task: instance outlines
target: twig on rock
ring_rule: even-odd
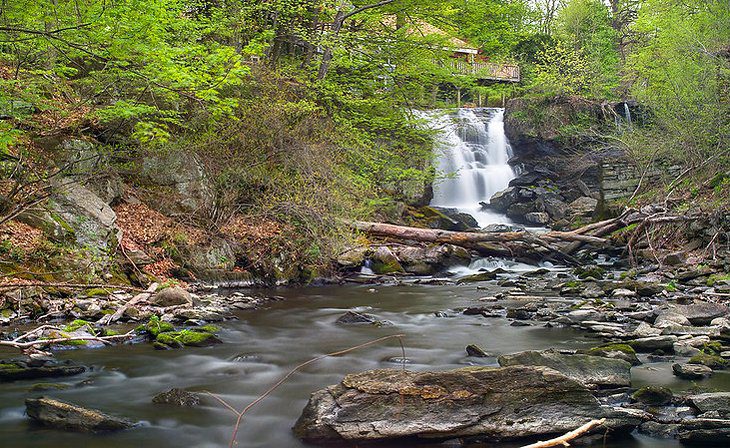
[[[603,418],[599,420],[592,420],[576,429],[556,438],[545,441],[541,441],[521,447],[524,448],[547,448],[561,445],[564,446],[569,446],[568,442],[579,437],[588,432],[595,427],[604,424],[607,419]]]

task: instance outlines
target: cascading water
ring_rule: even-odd
[[[448,177],[434,186],[434,195],[431,205],[452,208],[473,215],[481,227],[494,223],[511,223],[505,215],[481,209],[480,202],[488,202],[493,194],[508,187],[509,181],[516,177],[512,167],[507,163],[511,155],[511,149],[504,132],[503,109],[490,108],[488,109],[460,109],[455,114],[431,116],[431,124],[433,128],[442,130],[441,143],[439,148],[438,169]]]

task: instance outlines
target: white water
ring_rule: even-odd
[[[431,127],[442,130],[441,142],[438,151],[438,169],[448,177],[434,185],[434,195],[431,205],[453,208],[472,215],[482,227],[494,223],[512,223],[507,217],[499,213],[483,210],[479,203],[484,202],[488,203],[492,195],[508,187],[508,182],[516,176],[512,168],[507,162],[511,156],[511,150],[505,134],[503,121],[504,109],[460,109],[455,114],[431,116]]]

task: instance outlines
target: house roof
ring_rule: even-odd
[[[449,45],[448,49],[456,52],[477,54],[478,50],[465,41],[451,35],[445,31],[421,19],[410,21],[406,24],[408,35],[433,36],[441,36],[446,37]],[[395,29],[397,18],[394,15],[385,17],[383,23],[386,27]]]

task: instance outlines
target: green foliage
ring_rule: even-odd
[[[533,86],[549,95],[576,94],[593,98],[604,98],[612,96],[612,92],[618,85],[619,71],[619,57],[616,32],[612,27],[607,8],[599,0],[572,0],[558,14],[555,25],[554,44],[548,46],[538,53]]]
[[[652,110],[652,123],[651,134],[654,138],[645,143],[640,141],[640,148],[648,152],[647,144],[658,145],[674,159],[698,163],[717,155],[722,148],[727,148],[730,134],[730,106],[728,85],[730,87],[730,59],[721,55],[730,40],[730,4],[723,0],[700,1],[646,0],[634,25],[635,30],[643,39],[628,59],[627,77],[632,78],[632,94]],[[720,167],[728,160],[726,155],[717,160]]]

